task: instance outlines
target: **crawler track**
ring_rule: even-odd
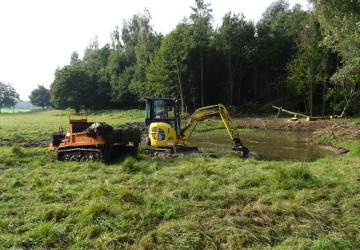
[[[105,161],[109,159],[110,158],[110,154],[107,150],[103,149],[89,148],[72,148],[70,149],[60,149],[58,152],[58,160],[65,161],[94,161],[92,162],[99,161]]]

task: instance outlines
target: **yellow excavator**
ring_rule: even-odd
[[[204,107],[195,110],[183,129],[181,129],[181,124],[179,107],[176,99],[170,98],[147,98],[146,107],[146,118],[145,122],[149,129],[146,143],[147,143],[146,151],[151,154],[158,152],[180,153],[197,151],[197,147],[189,147],[187,144],[199,120],[205,116],[216,114],[219,114],[224,124],[231,139],[234,143],[232,150],[237,151],[240,157],[246,157],[250,151],[242,144],[234,124],[225,106],[221,104]]]

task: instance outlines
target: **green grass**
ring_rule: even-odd
[[[32,110],[22,110],[16,109],[18,110],[6,109],[1,109],[1,114],[8,113],[12,113],[10,114],[14,113],[18,113],[29,112]]]
[[[10,147],[0,146],[0,249],[50,249],[196,249],[271,249],[356,249],[360,244],[359,232],[360,224],[360,152],[358,143],[342,142],[354,150],[353,154],[329,159],[320,159],[314,162],[274,162],[240,159],[234,155],[218,155],[214,157],[194,157],[163,159],[151,159],[141,147],[139,156],[116,159],[109,164],[85,162],[58,162],[55,155],[44,148],[23,148],[16,144]],[[28,126],[35,131],[37,126],[47,132],[45,124],[32,124],[40,120],[47,121],[49,126],[58,126],[57,122],[66,124],[67,116],[63,111],[36,112],[32,117],[22,114],[11,116],[14,126],[7,125],[2,133],[12,136],[14,132],[22,133],[21,121],[28,119]],[[121,112],[107,111],[89,115],[93,121],[107,120],[111,124],[140,119],[139,111]]]
[[[72,110],[61,111],[59,110],[48,110],[46,111],[39,110],[32,112],[10,114],[0,114],[0,138],[13,139],[40,140],[47,140],[52,132],[57,132],[61,126],[66,131],[68,127],[68,115]],[[93,112],[88,114],[88,121],[99,122],[104,122],[114,126],[118,126],[133,122],[144,122],[144,111],[140,110],[118,111],[120,110],[109,110],[105,111]]]

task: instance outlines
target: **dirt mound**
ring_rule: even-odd
[[[141,140],[144,141],[145,141],[148,133],[148,128],[145,123],[128,123],[124,125],[126,126],[130,126],[136,128],[138,128],[140,130],[141,136]]]
[[[316,133],[316,137],[320,138],[325,136],[329,136],[333,137],[337,139],[352,140],[360,140],[360,126],[359,124],[349,123],[338,123],[340,124],[336,124],[330,125],[321,130],[320,130]]]
[[[89,128],[84,131],[85,132],[87,136],[94,137],[98,134],[104,139],[105,143],[109,145],[118,144],[126,144],[132,141],[134,145],[138,145],[141,141],[141,134],[140,129],[135,126],[130,125],[130,124],[120,127],[115,128],[107,124],[103,123],[93,123]]]
[[[291,119],[287,118],[238,118],[233,120],[238,126],[240,128],[261,129],[278,130],[301,131],[306,131],[310,132],[327,127],[329,125],[329,121],[325,120],[309,121],[304,120],[306,119],[300,119],[296,121],[292,121]]]

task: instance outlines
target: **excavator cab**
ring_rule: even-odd
[[[162,122],[167,123],[174,127],[177,131],[180,131],[180,116],[178,104],[176,99],[170,98],[146,98],[147,102],[146,103],[146,118],[145,122],[148,127],[151,123],[158,122]]]
[[[146,118],[145,122],[147,126],[150,126],[149,132],[149,136],[147,142],[148,146],[174,146],[177,138],[180,133],[180,116],[178,104],[176,99],[170,98],[147,98],[146,107]]]

